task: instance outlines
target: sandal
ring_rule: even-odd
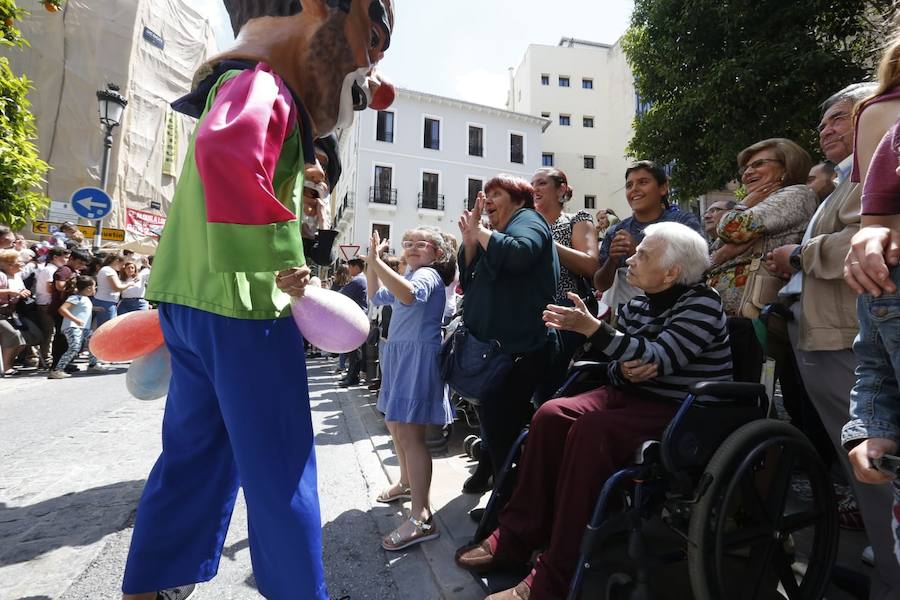
[[[414,526],[414,532],[408,536],[404,536],[399,532],[402,525],[389,534],[389,536],[382,541],[382,546],[385,550],[392,551],[399,551],[423,542],[438,538],[440,534],[433,522],[433,515],[430,515],[427,520],[419,520],[411,517],[407,520]]]
[[[400,483],[397,483],[383,490],[376,499],[377,502],[388,504],[398,500],[411,499],[411,488]],[[392,494],[393,490],[398,490],[398,491]]]
[[[18,374],[18,370],[15,368],[11,368],[5,371],[4,371],[2,375],[5,376],[13,376],[17,374]]]

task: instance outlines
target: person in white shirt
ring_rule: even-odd
[[[116,317],[121,292],[135,284],[128,282],[123,282],[119,276],[119,272],[125,264],[125,257],[121,254],[109,254],[104,258],[101,268],[97,274],[97,290],[92,300],[95,310],[100,309],[94,317],[94,329],[100,327],[103,323]]]
[[[46,253],[46,263],[37,269],[35,277],[35,295],[37,307],[37,323],[41,331],[41,340],[39,350],[39,363],[41,368],[49,369],[52,362],[51,348],[55,332],[54,316],[51,311],[53,278],[56,271],[67,263],[71,253],[68,249],[61,247],[53,247]]]
[[[149,303],[144,297],[148,280],[150,275],[150,268],[139,270],[138,266],[134,261],[129,261],[122,267],[121,278],[125,283],[129,283],[132,285],[121,292],[121,299],[118,306],[117,313],[120,315],[130,312],[149,309]]]

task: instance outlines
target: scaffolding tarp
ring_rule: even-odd
[[[201,13],[187,0],[67,0],[61,13],[49,13],[37,8],[20,26],[31,47],[21,50],[4,48],[0,53],[9,57],[15,73],[26,73],[34,88],[29,96],[37,120],[40,156],[51,165],[45,192],[55,201],[66,202],[74,191],[85,186],[99,187],[104,134],[99,122],[96,93],[110,83],[118,84],[128,101],[121,126],[115,129],[108,187],[114,208],[104,225],[124,229],[127,208],[166,215],[194,121],[169,109],[170,102],[188,91],[196,68],[216,52],[215,35],[207,15]]]

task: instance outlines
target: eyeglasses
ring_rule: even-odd
[[[754,161],[739,168],[739,175],[743,176],[746,171],[750,169],[757,170],[761,168],[765,163],[770,162],[778,163],[784,165],[783,161],[776,159],[762,158]]]
[[[402,248],[407,250],[415,248],[417,250],[425,250],[430,247],[434,244],[431,242],[422,240],[414,241],[407,240],[402,242]]]

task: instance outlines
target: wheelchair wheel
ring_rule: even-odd
[[[479,437],[479,439],[474,440],[469,449],[469,455],[471,459],[476,461],[480,460],[483,448],[482,447],[482,441]]]
[[[836,555],[838,528],[833,491],[830,480],[812,445],[798,430],[786,423],[773,420],[759,420],[743,426],[725,440],[707,465],[702,483],[709,483],[692,513],[689,528],[688,560],[691,583],[696,600],[754,600],[785,598],[792,600],[819,600],[826,590]],[[809,479],[811,498],[803,500],[790,493],[793,476],[801,474]]]
[[[475,435],[469,435],[464,438],[464,451],[467,456],[471,457],[471,448],[474,442],[480,438]]]

